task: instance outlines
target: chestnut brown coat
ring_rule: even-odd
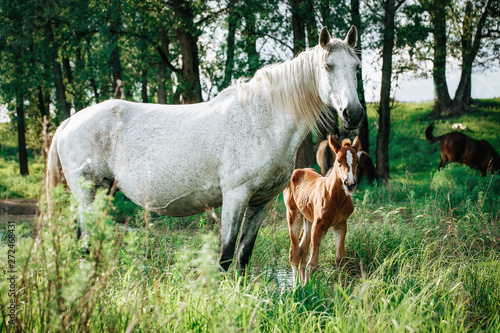
[[[289,258],[296,282],[300,270],[300,280],[307,281],[309,273],[313,273],[317,270],[319,258],[319,250],[320,244],[328,229],[332,228],[335,236],[336,254],[336,265],[342,267],[345,255],[344,245],[347,227],[346,223],[348,218],[352,214],[354,207],[351,197],[352,192],[356,186],[355,176],[357,171],[358,159],[357,153],[361,144],[356,136],[351,147],[350,139],[344,139],[342,146],[329,135],[328,142],[331,149],[335,154],[335,160],[332,171],[328,177],[323,177],[312,169],[298,169],[294,171],[289,184],[284,192],[284,201],[286,206],[290,240],[290,253]],[[310,245],[311,253],[309,261],[305,263],[309,250]]]

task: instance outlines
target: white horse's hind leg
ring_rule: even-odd
[[[84,245],[89,245],[85,243],[87,243],[88,239],[88,232],[85,225],[87,221],[85,221],[86,216],[86,212],[93,201],[95,196],[94,188],[87,186],[80,181],[79,180],[79,184],[71,189],[78,203],[78,212],[77,233],[77,237],[82,241]]]
[[[243,217],[249,201],[249,195],[247,189],[243,187],[241,187],[223,194],[223,200],[220,235],[220,245],[218,262],[221,268],[225,271],[227,271],[233,259],[235,246]]]
[[[261,204],[255,205],[250,204],[245,211],[245,216],[243,220],[243,224],[241,229],[241,233],[236,253],[237,253],[237,263],[236,268],[240,273],[244,274],[250,259],[258,232],[263,220],[269,209],[272,206],[273,200]]]

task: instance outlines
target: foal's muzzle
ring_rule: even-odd
[[[350,184],[349,184],[346,179],[344,182],[344,185],[348,191],[353,191],[355,189],[356,185],[356,180],[355,180]]]

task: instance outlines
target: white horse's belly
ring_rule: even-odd
[[[164,202],[156,206],[156,207],[145,204],[144,207],[159,214],[178,217],[191,215],[203,212],[218,207],[222,206],[222,194],[219,188],[212,188],[210,189],[193,191],[182,194],[175,198],[170,197],[168,202]]]

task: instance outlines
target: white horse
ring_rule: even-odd
[[[240,234],[237,252],[237,269],[243,273],[249,260],[259,228],[276,195],[283,191],[288,183],[293,170],[296,151],[306,136],[318,121],[328,122],[330,106],[336,109],[345,128],[353,129],[358,127],[364,112],[358,99],[356,88],[356,72],[361,63],[353,51],[357,38],[356,28],[352,27],[344,40],[332,38],[325,27],[321,32],[318,46],[302,53],[292,60],[261,68],[250,81],[240,81],[235,85],[226,89],[211,101],[189,105],[164,105],[133,103],[120,100],[109,100],[84,109],[62,123],[54,135],[47,160],[47,190],[64,179],[80,205],[79,229],[84,231],[83,212],[94,199],[96,187],[111,187],[113,183],[125,196],[146,209],[170,216],[187,216],[222,206],[219,254],[218,262],[225,271],[231,265],[238,234]],[[96,185],[91,189],[80,186],[82,178]]]

